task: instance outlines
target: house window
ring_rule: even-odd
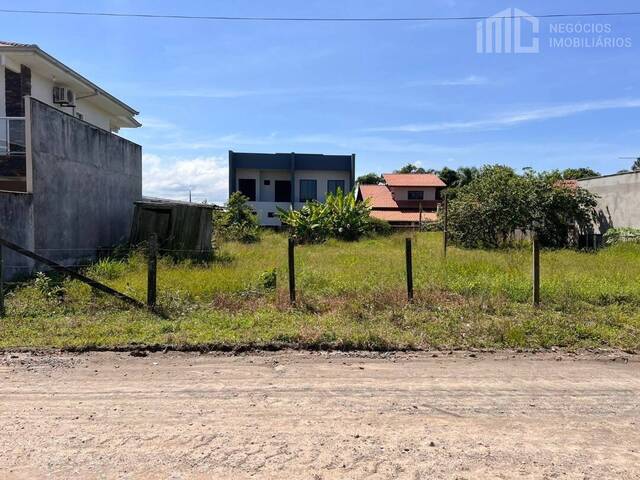
[[[256,201],[256,179],[238,179],[238,190],[245,196],[249,198],[249,201]]]
[[[291,181],[275,180],[275,202],[291,202]]]
[[[336,194],[339,188],[341,190],[344,195],[345,191],[345,181],[343,180],[328,180],[327,189],[327,193],[329,193]]]
[[[300,202],[304,202],[318,199],[317,198],[317,180],[300,180],[300,192],[299,196],[300,198]]]
[[[408,191],[408,200],[423,200],[424,198],[424,191]]]

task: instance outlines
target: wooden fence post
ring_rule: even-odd
[[[4,270],[3,251],[3,247],[4,246],[0,245],[0,317],[3,317],[5,315],[4,292]]]
[[[533,295],[533,306],[536,307],[539,305],[540,301],[540,249],[538,235],[534,231],[532,242],[532,258],[533,256],[532,265]]]
[[[290,237],[288,240],[288,268],[289,284],[290,302],[295,305],[296,299],[295,274],[295,262],[294,251],[295,243],[294,239]]]
[[[157,270],[157,259],[158,247],[157,234],[154,233],[150,235],[148,245],[148,271],[147,294],[147,307],[153,309],[156,305]]]
[[[406,260],[407,289],[408,300],[410,303],[413,299],[413,280],[412,257],[412,247],[411,238],[406,238],[405,246]]]
[[[447,254],[448,238],[448,207],[447,196],[445,192],[444,199],[444,203],[443,207],[444,211],[443,234],[443,252],[445,259]]]

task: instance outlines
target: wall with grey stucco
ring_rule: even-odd
[[[0,192],[0,237],[24,247],[32,249],[34,244],[33,227],[33,198],[31,194],[3,192]],[[6,279],[29,274],[33,265],[31,261],[25,257],[17,254],[7,248],[3,248],[3,258],[5,266],[5,277]]]
[[[35,248],[58,260],[74,260],[93,255],[96,248],[109,247],[119,243],[128,241],[135,202],[142,198],[142,176],[141,147],[129,141],[59,111],[43,103],[31,99],[31,141],[32,145],[34,238]]]
[[[625,173],[581,180],[577,181],[580,186],[599,196],[597,209],[598,219],[596,226],[597,233],[605,233],[608,228],[631,227],[640,228],[640,172]]]

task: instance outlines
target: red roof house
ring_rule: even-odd
[[[417,224],[422,220],[423,222],[436,221],[438,206],[441,202],[441,192],[447,186],[440,178],[433,174],[383,174],[385,184],[377,185],[359,185],[357,193],[359,200],[369,199],[370,206],[372,207],[371,216],[387,221],[393,225],[401,226]]]

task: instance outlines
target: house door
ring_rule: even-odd
[[[286,202],[291,203],[291,182],[287,181],[275,180],[275,202]]]

